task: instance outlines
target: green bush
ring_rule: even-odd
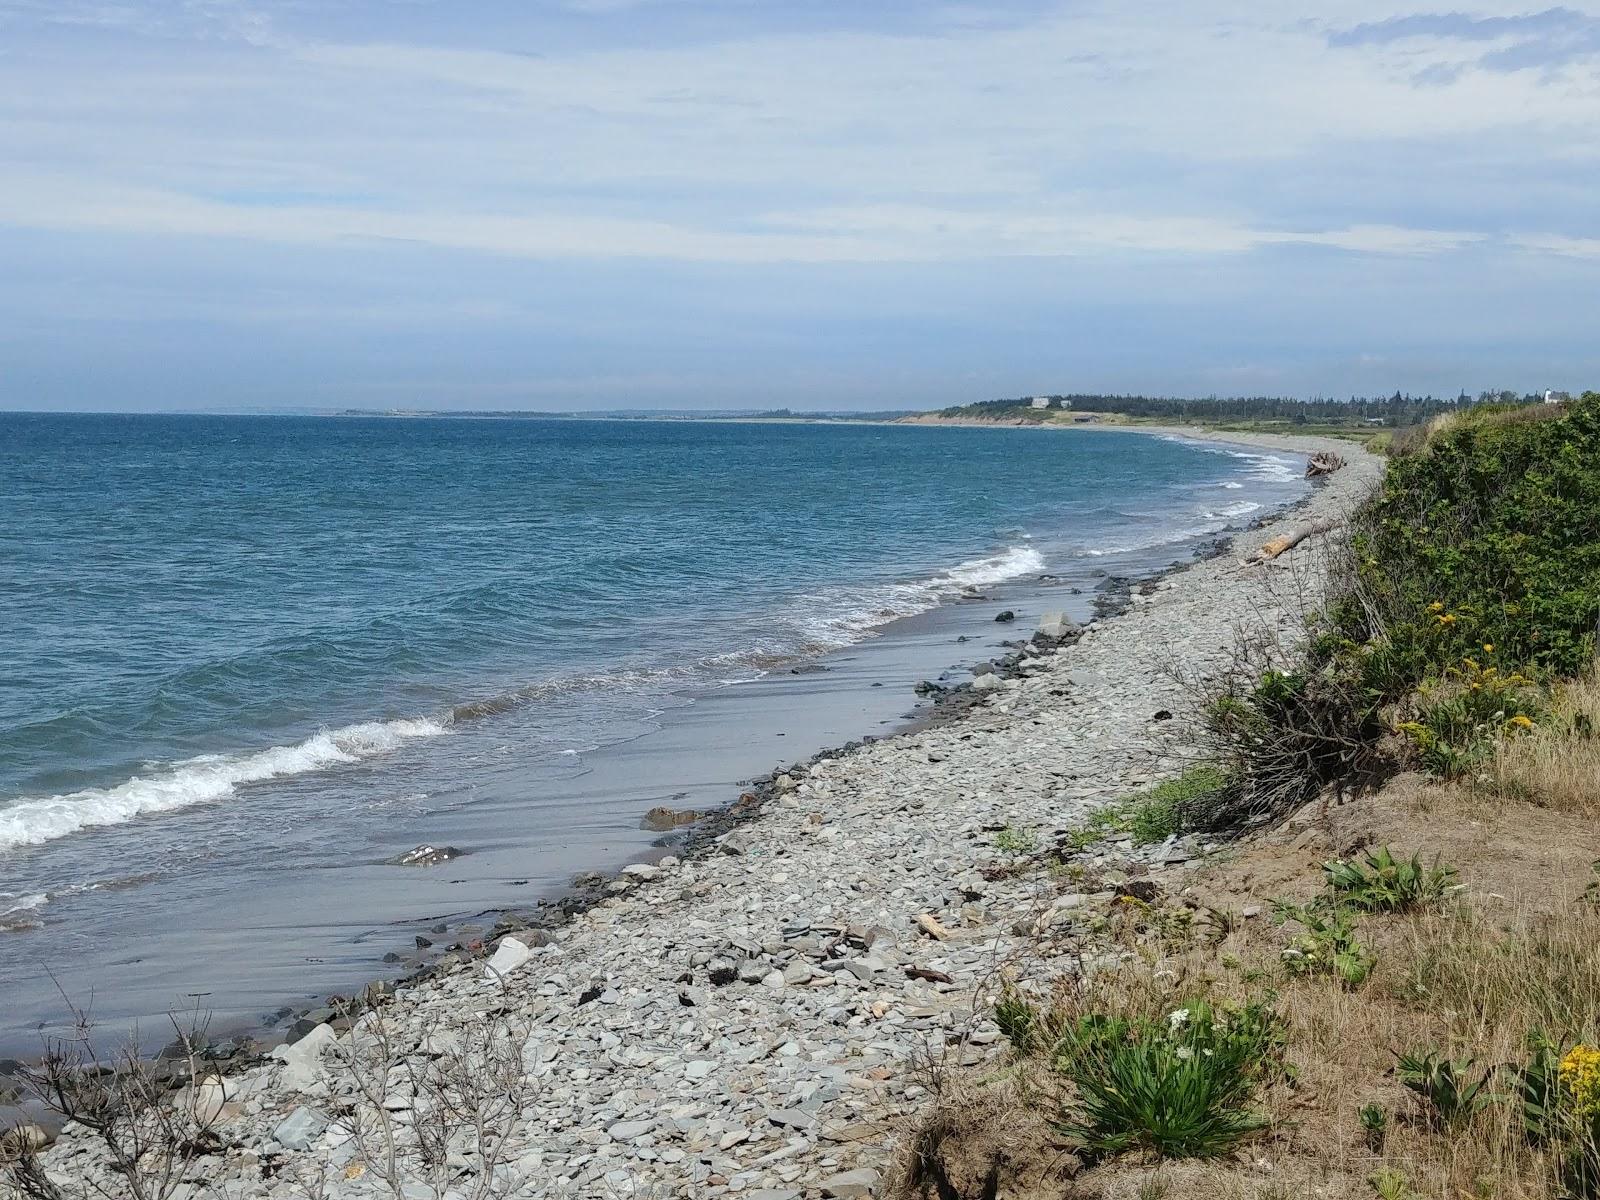
[[[1600,598],[1600,393],[1564,406],[1471,410],[1436,424],[1418,445],[1392,458],[1382,485],[1351,517],[1349,553],[1334,574],[1325,608],[1313,616],[1305,649],[1291,665],[1244,659],[1203,714],[1214,755],[1236,784],[1235,820],[1282,814],[1322,792],[1386,774],[1393,768],[1385,743],[1396,723],[1426,767],[1445,775],[1465,774],[1475,769],[1498,738],[1525,727],[1539,716],[1539,681],[1577,674],[1593,660]]]
[[[1341,628],[1355,642],[1383,639],[1397,648],[1413,684],[1474,653],[1486,642],[1497,646],[1505,661],[1565,675],[1575,674],[1592,660],[1600,582],[1600,470],[1600,396],[1594,393],[1557,410],[1474,411],[1428,442],[1425,451],[1392,460],[1382,488],[1358,517],[1355,545],[1365,603],[1341,608]]]
[[[1251,1106],[1260,1090],[1283,1072],[1284,1026],[1274,1010],[1261,1003],[1228,1010],[1198,1000],[1159,1019],[1127,1020],[1096,1015],[1080,1019],[1067,1028],[1055,1051],[1056,1068],[1074,1085],[1075,1096],[1063,1109],[1059,1127],[1092,1159],[1140,1148],[1165,1157],[1210,1157],[1225,1153],[1240,1139],[1264,1127],[1266,1119]]]
[[[1458,667],[1446,668],[1444,679],[1425,680],[1417,692],[1417,719],[1399,724],[1399,731],[1409,737],[1418,750],[1424,767],[1431,773],[1449,778],[1470,774],[1492,755],[1497,741],[1531,729],[1547,708],[1533,678],[1516,671],[1502,674],[1495,666],[1486,667],[1470,656]]]
[[[1441,901],[1455,886],[1456,868],[1436,862],[1430,867],[1424,867],[1418,854],[1407,861],[1395,859],[1387,846],[1367,852],[1355,861],[1335,860],[1323,864],[1330,889],[1342,904],[1370,912],[1400,912]]]
[[[1381,1153],[1387,1136],[1389,1120],[1388,1112],[1379,1104],[1365,1104],[1357,1112],[1364,1140],[1369,1149],[1375,1153]]]

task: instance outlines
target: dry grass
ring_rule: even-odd
[[[1208,1162],[1115,1161],[1078,1173],[1071,1183],[1036,1186],[1001,1175],[985,1178],[986,1190],[931,1192],[948,1200],[997,1195],[1017,1200],[1121,1200],[1156,1194],[1168,1200],[1268,1200],[1279,1197],[1367,1200],[1379,1194],[1373,1176],[1388,1172],[1393,1196],[1422,1200],[1555,1200],[1563,1196],[1557,1162],[1526,1138],[1516,1102],[1494,1103],[1459,1129],[1446,1132],[1393,1074],[1398,1053],[1433,1049],[1495,1072],[1494,1092],[1515,1093],[1511,1068],[1527,1061],[1529,1032],[1542,1030],[1563,1043],[1600,1038],[1600,911],[1586,894],[1595,844],[1591,822],[1562,810],[1407,778],[1371,797],[1333,809],[1322,818],[1303,815],[1279,832],[1245,843],[1225,862],[1164,880],[1179,902],[1234,911],[1280,896],[1304,901],[1322,887],[1321,861],[1369,844],[1456,864],[1464,887],[1458,898],[1433,911],[1361,917],[1360,936],[1377,952],[1377,966],[1364,986],[1351,991],[1329,977],[1287,977],[1278,957],[1290,934],[1264,918],[1229,922],[1222,941],[1201,935],[1180,949],[1148,948],[1121,971],[1100,975],[1087,989],[1069,985],[1058,996],[1061,1011],[1153,1011],[1198,991],[1237,1001],[1273,989],[1290,1031],[1289,1053],[1298,1083],[1264,1098],[1273,1126],[1226,1159]],[[1358,1116],[1363,1105],[1379,1105],[1389,1116],[1381,1146],[1369,1141]],[[968,1115],[985,1107],[985,1084],[957,1081],[954,1091]],[[959,1137],[945,1137],[943,1154],[958,1154]]]
[[[1600,665],[1583,676],[1558,686],[1550,715],[1528,734],[1504,740],[1498,749],[1494,766],[1494,782],[1501,795],[1524,798],[1560,811],[1593,816],[1600,812]]]

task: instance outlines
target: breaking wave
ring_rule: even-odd
[[[438,736],[447,732],[446,725],[426,719],[403,719],[384,722],[366,722],[318,733],[296,744],[243,753],[205,755],[179,762],[108,788],[90,789],[42,798],[24,798],[0,810],[0,851],[49,842],[86,829],[122,824],[144,815],[167,812],[230,798],[240,785],[309,773],[333,766],[360,762],[392,751],[411,739]]]

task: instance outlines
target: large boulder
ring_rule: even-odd
[[[1080,626],[1063,612],[1054,611],[1045,613],[1041,618],[1037,632],[1043,638],[1057,640],[1081,634],[1082,630]]]

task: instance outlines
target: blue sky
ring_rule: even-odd
[[[0,408],[432,407],[436,408],[919,407],[1045,390],[1295,394],[1600,386],[1600,6],[1407,10],[1376,0],[917,3],[906,0],[0,0]]]

